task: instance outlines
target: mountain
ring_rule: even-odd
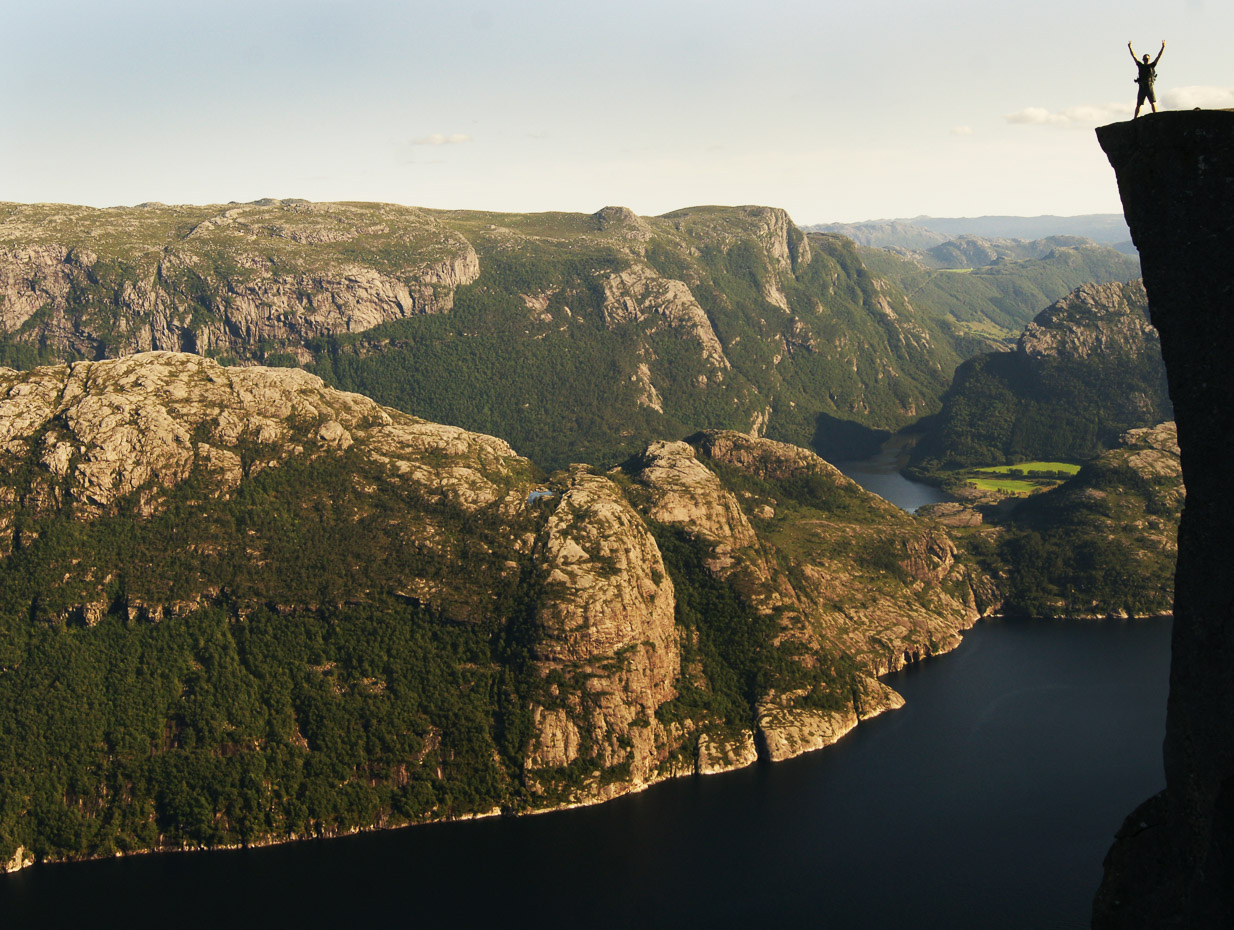
[[[1004,614],[1069,618],[1144,617],[1170,613],[1173,602],[1179,520],[1185,495],[1175,426],[1172,422],[1123,433],[1112,449],[1099,455],[1063,484],[1014,503],[980,508],[981,516],[955,504],[933,505],[925,512],[976,529],[956,529],[957,543],[997,581]]]
[[[416,822],[596,802],[678,774],[716,771],[824,747],[867,718],[902,702],[873,676],[950,648],[990,603],[988,581],[962,561],[945,531],[870,495],[810,451],[734,432],[708,431],[685,442],[656,442],[609,473],[578,464],[546,476],[499,439],[417,419],[293,369],[225,366],[195,354],[155,352],[0,373],[0,784],[0,862],[9,864],[208,846],[250,845]]]
[[[840,235],[852,240],[861,246],[894,250],[925,250],[949,241],[952,236],[904,220],[877,220],[854,223],[837,223],[819,224],[803,227],[806,231]]]
[[[950,236],[975,236],[1020,239],[1035,239],[1053,236],[1078,236],[1100,243],[1116,245],[1129,242],[1132,236],[1122,215],[1116,213],[1067,216],[1044,215],[1033,217],[1003,216],[990,216],[955,218],[920,216],[902,221]]]
[[[872,249],[859,250],[869,270],[894,282],[921,311],[949,320],[958,353],[966,359],[1014,341],[1023,327],[1044,307],[1083,284],[1125,282],[1139,279],[1138,262],[1111,249],[1073,238],[1057,237],[1035,241],[970,239],[951,240],[928,250],[897,253]]]
[[[1160,331],[1187,490],[1179,533],[1169,696],[1163,754],[1165,789],[1129,814],[1105,860],[1105,874],[1094,904],[1094,928],[1216,928],[1234,925],[1234,699],[1234,624],[1230,621],[1229,530],[1234,514],[1228,491],[1229,464],[1234,448],[1234,385],[1228,375],[1234,335],[1228,322],[1234,310],[1234,272],[1229,261],[1234,194],[1234,112],[1197,110],[1165,113],[1099,128],[1097,137],[1115,171],[1128,221],[1141,254],[1152,322]]]
[[[1065,217],[1048,215],[1034,217],[992,216],[957,218],[932,217],[923,215],[911,218],[811,225],[803,228],[813,231],[836,233],[847,236],[864,245],[886,248],[924,249],[951,239],[966,237],[1030,240],[1059,236],[1080,237],[1099,243],[1121,247],[1124,243],[1130,247],[1131,234],[1121,214],[1092,214]]]
[[[977,465],[1010,464],[1032,460],[1083,461],[1110,447],[1128,429],[1153,425],[1169,418],[1171,411],[1159,336],[1147,318],[1147,298],[1142,282],[1127,284],[1085,285],[1045,309],[1024,330],[1014,351],[983,354],[961,365],[939,411],[913,452],[913,466],[924,471]]]
[[[1090,255],[1098,255],[1107,262],[1113,262],[1121,269],[1132,270],[1134,263],[1115,256],[1109,249],[1095,246],[1090,240],[1071,236],[1056,236],[1033,240],[986,238],[964,236],[944,242],[925,250],[909,250],[901,253],[934,270],[947,269],[955,270],[981,268],[1009,262],[1021,262],[1055,257],[1064,249],[1079,250],[1088,248]]]
[[[321,204],[290,200],[206,207],[150,205],[102,210],[58,205],[0,205],[0,362],[25,369],[41,362],[115,357],[150,349],[191,351],[232,364],[300,365],[341,387],[426,418],[498,435],[545,466],[619,461],[658,439],[686,437],[702,427],[750,431],[842,458],[861,455],[881,437],[934,410],[959,361],[1005,334],[982,322],[1008,301],[1028,316],[1016,294],[1026,290],[1037,309],[1080,283],[1107,275],[1079,250],[998,266],[963,303],[948,296],[949,281],[922,285],[932,270],[899,259],[874,270],[871,256],[839,236],[802,234],[783,211],[764,207],[697,207],[649,218],[615,206],[591,214],[513,214],[429,210],[378,204]]]

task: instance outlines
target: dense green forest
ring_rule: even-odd
[[[0,855],[22,845],[43,859],[103,854],[162,846],[215,846],[521,808],[530,804],[521,769],[531,732],[525,704],[545,687],[529,661],[537,630],[524,621],[535,593],[514,579],[502,586],[501,539],[523,530],[490,513],[462,513],[390,485],[356,454],[262,470],[228,500],[201,507],[209,488],[198,479],[181,485],[158,516],[145,520],[133,509],[84,523],[59,515],[26,530],[27,543],[0,564]],[[680,623],[698,633],[696,651],[704,676],[663,712],[750,728],[755,697],[787,663],[775,660],[773,621],[755,619],[726,586],[702,570],[696,544],[664,532],[666,566],[676,585]],[[440,576],[458,604],[490,604],[482,613],[444,612],[397,593],[401,578]],[[454,557],[444,558],[398,537],[427,518],[447,529]],[[98,578],[106,576],[105,601],[92,610],[76,606],[95,597]],[[528,520],[543,521],[548,511],[532,508]],[[366,479],[377,491],[357,491]]]

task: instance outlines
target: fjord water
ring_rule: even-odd
[[[892,437],[875,456],[864,460],[834,463],[841,472],[868,490],[909,512],[915,512],[918,508],[927,504],[943,502],[950,499],[939,490],[929,485],[905,478],[901,471],[907,461],[905,450],[905,440],[901,437]]]
[[[680,779],[604,805],[531,817],[442,824],[271,848],[38,867],[0,879],[0,915],[5,926],[83,924],[107,914],[128,926],[351,925],[376,921],[396,927],[536,924],[543,927],[798,926],[833,928],[1085,928],[1105,851],[1127,811],[1164,786],[1161,758],[1168,673],[1170,621],[1158,620],[1090,623],[982,621],[956,651],[886,678],[908,700],[905,708],[864,724],[834,747],[798,759],[715,776]],[[905,480],[895,469],[896,449],[843,468],[849,476],[907,510],[939,498],[932,488]]]
[[[249,851],[157,856],[31,868],[0,880],[0,912],[6,926],[80,925],[107,916],[131,926],[384,924],[397,927],[537,924],[546,927],[794,925],[835,928],[1077,928],[1085,926],[1105,851],[1126,812],[1165,784],[1161,766],[1170,623],[1159,620],[1086,623],[989,621],[977,625],[957,651],[888,677],[909,702],[904,708],[864,724],[834,747],[786,762],[716,776],[681,779],[596,807],[523,818],[441,824]]]

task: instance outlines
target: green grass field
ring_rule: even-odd
[[[1030,493],[1043,489],[1043,485],[1029,481],[1024,480],[993,478],[972,478],[968,483],[982,490],[991,491],[1006,494],[1017,494]]]
[[[1009,475],[1017,472],[1024,475],[1028,475],[1032,472],[1057,473],[1064,473],[1068,475],[1075,475],[1081,469],[1080,465],[1062,462],[1031,461],[1012,465],[983,467],[974,469],[977,473],[1000,475]]]

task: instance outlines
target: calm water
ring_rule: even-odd
[[[934,487],[907,479],[900,472],[907,462],[907,456],[904,452],[904,439],[893,437],[884,446],[880,454],[865,460],[835,463],[841,472],[865,488],[907,511],[912,512],[927,504],[946,501],[951,499]]]
[[[788,762],[717,776],[679,780],[597,807],[520,819],[447,824],[252,851],[162,856],[34,868],[0,881],[0,922],[10,927],[123,922],[131,926],[285,925],[516,926],[534,921],[544,927],[795,925],[832,928],[1084,928],[1104,852],[1126,812],[1165,784],[1160,759],[1167,684],[1169,621],[1094,623],[988,622],[971,631],[958,651],[888,679],[909,700],[906,708],[863,725],[835,747]]]

